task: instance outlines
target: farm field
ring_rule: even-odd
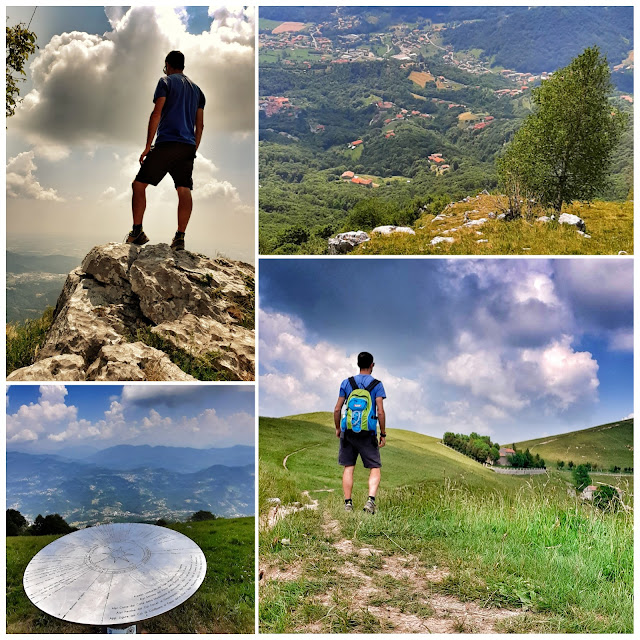
[[[337,442],[329,412],[260,420],[260,629],[266,633],[339,632],[505,633],[632,632],[633,543],[631,506],[609,515],[567,494],[567,476],[556,472],[532,477],[502,476],[441,444],[437,438],[393,429],[383,453],[382,483],[375,517],[358,511],[366,496],[365,471],[356,466],[353,513],[344,513],[340,482],[341,472],[336,462]],[[279,497],[281,518],[274,514],[272,498]],[[623,479],[626,490],[632,491],[631,479]],[[290,507],[296,501],[304,508]]]

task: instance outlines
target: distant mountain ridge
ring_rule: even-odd
[[[118,445],[98,452],[83,459],[83,462],[95,464],[114,470],[128,470],[144,467],[156,469],[162,468],[182,473],[191,473],[202,470],[214,465],[222,465],[230,467],[250,465],[254,463],[255,448],[251,446],[236,445],[231,447],[200,449],[181,447],[153,446],[149,445]]]
[[[105,450],[104,464],[85,460],[73,460],[58,455],[25,453],[13,451],[7,452],[6,477],[7,508],[17,509],[27,518],[33,520],[37,514],[60,513],[69,523],[79,526],[109,521],[155,520],[159,518],[184,520],[197,510],[207,510],[219,515],[229,517],[252,515],[254,510],[255,471],[253,461],[253,447],[232,447],[228,460],[252,459],[249,464],[225,465],[217,464],[196,468],[201,465],[224,455],[224,449],[201,450],[182,448],[159,447],[164,455],[156,461],[172,468],[154,466],[148,463],[148,454],[157,447],[130,447],[123,452],[117,447]],[[124,469],[108,468],[108,464],[132,464],[136,449],[141,449],[136,467]],[[172,465],[169,457],[173,448],[176,454]],[[100,460],[101,452],[89,458]],[[189,458],[189,452],[202,452]]]
[[[40,272],[65,275],[71,270],[78,266],[80,262],[78,258],[62,255],[29,255],[8,251],[6,253],[6,269],[7,273],[25,273]]]

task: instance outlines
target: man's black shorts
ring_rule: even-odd
[[[135,179],[137,181],[155,186],[169,173],[173,179],[176,188],[181,187],[193,188],[192,173],[196,150],[195,145],[179,142],[162,142],[154,145],[146,157]]]
[[[376,431],[362,431],[355,434],[351,429],[341,433],[338,463],[343,466],[355,466],[359,454],[365,468],[381,468],[381,460]]]

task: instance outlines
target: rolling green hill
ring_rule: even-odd
[[[254,626],[254,517],[248,517],[189,523],[170,524],[169,528],[176,530],[194,540],[204,552],[207,562],[206,578],[198,591],[184,603],[169,612],[138,624],[138,633],[253,633]],[[21,580],[27,565],[36,553],[59,536],[7,536],[7,603],[7,633],[99,633],[96,627],[68,623],[48,615],[36,608],[25,595]]]
[[[327,488],[338,491],[341,486],[341,469],[337,463],[338,440],[335,436],[332,414],[327,411],[278,419],[260,418],[260,470],[269,474],[268,478],[261,478],[260,485],[261,504],[265,505],[268,498],[276,496],[286,501],[299,500],[300,491],[318,492],[314,497],[325,497]],[[383,481],[381,491],[424,482],[442,482],[446,478],[471,487],[490,489],[509,489],[526,482],[523,478],[501,476],[464,455],[445,446],[436,438],[408,431],[395,429],[390,431],[387,447],[382,450],[383,468]],[[366,471],[358,465],[355,476],[356,485],[362,489]],[[287,469],[283,465],[283,460],[287,457]]]
[[[548,463],[563,460],[566,464],[571,460],[576,464],[588,462],[595,463],[606,469],[615,465],[622,468],[633,467],[633,419],[605,424],[578,431],[520,442],[516,443],[518,448],[523,450],[527,448],[534,454],[539,453]]]
[[[438,439],[407,431],[390,430],[387,446],[382,451],[382,481],[377,498],[378,511],[373,517],[359,510],[367,497],[366,471],[356,466],[353,513],[344,511],[337,443],[330,413],[316,413],[278,418],[261,418],[259,435],[260,479],[260,630],[266,633],[369,633],[374,632],[417,633],[502,633],[631,632],[633,609],[633,507],[627,501],[615,512],[605,512],[567,493],[566,475],[556,471],[533,477],[501,476],[441,444]],[[628,496],[630,480],[616,480]]]

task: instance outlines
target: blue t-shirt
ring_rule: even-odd
[[[195,131],[196,113],[199,108],[205,108],[205,96],[198,86],[182,73],[176,73],[161,78],[158,82],[153,99],[154,103],[161,97],[165,97],[166,101],[163,107],[155,143],[168,142],[182,142],[195,145]]]
[[[370,393],[373,405],[373,418],[376,419],[376,397],[386,398],[386,394],[382,382],[379,382]],[[365,374],[358,374],[353,376],[359,388],[365,389],[374,379],[373,375]],[[339,396],[347,398],[353,390],[348,378],[343,380],[340,387]]]

